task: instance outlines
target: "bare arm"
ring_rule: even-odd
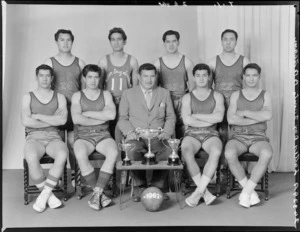
[[[272,119],[272,106],[271,97],[269,93],[267,92],[265,92],[264,97],[264,102],[263,109],[259,111],[251,111],[247,110],[243,111],[239,111],[240,116],[243,117],[255,120],[259,122],[263,122],[268,121]]]
[[[110,120],[114,120],[116,116],[116,108],[111,95],[110,92],[101,90],[103,93],[105,101],[105,105],[102,111],[86,111],[81,114],[84,116],[93,119],[100,120],[105,122]]]
[[[188,84],[189,92],[191,92],[194,88],[195,90],[196,85],[194,79],[192,71],[194,66],[193,62],[186,57],[185,60],[185,66],[187,71],[188,79]]]
[[[219,93],[218,92],[214,92],[214,96],[216,103],[214,111],[210,114],[192,114],[191,116],[197,119],[205,122],[214,124],[217,123],[222,122],[224,115],[225,108],[224,107],[224,100],[223,96]]]
[[[83,75],[81,73],[81,89],[85,89],[86,87],[86,83],[85,83]],[[79,59],[79,64],[81,71],[82,73],[82,71],[85,66],[85,62],[83,60]]]
[[[66,106],[66,99],[63,95],[58,93],[57,95],[58,99],[58,108],[55,113],[54,115],[37,114],[33,114],[31,115],[32,117],[33,118],[48,124],[52,126],[58,126],[66,124],[68,112]]]
[[[80,103],[81,92],[77,92],[73,94],[72,99],[71,109],[72,119],[75,125],[76,124],[82,125],[84,126],[97,125],[105,123],[105,121],[99,120],[94,119],[86,117],[87,116],[82,115],[82,109]]]
[[[228,123],[231,125],[238,125],[242,126],[247,125],[252,125],[258,123],[258,122],[259,121],[247,118],[246,118],[239,116],[239,112],[237,110],[237,102],[239,95],[239,91],[236,91],[231,95],[229,109],[228,107],[227,117]]]
[[[21,121],[23,125],[23,126],[31,128],[42,128],[49,127],[50,125],[37,119],[32,118],[32,115],[30,106],[31,98],[29,93],[28,93],[24,95],[22,101],[21,117]]]
[[[138,64],[137,59],[132,56],[131,55],[130,63],[132,70],[132,84],[133,86],[137,86],[138,84],[138,66],[139,68]]]
[[[190,103],[191,101],[190,94],[188,93],[184,95],[182,99],[182,110],[181,108],[182,117],[183,121],[186,126],[197,127],[205,127],[213,125],[213,123],[210,123],[199,120],[194,117],[192,117],[191,112],[191,108]]]

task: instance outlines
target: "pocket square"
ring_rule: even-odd
[[[163,102],[161,102],[159,106],[160,107],[165,107],[165,103]]]

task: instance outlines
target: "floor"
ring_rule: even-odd
[[[113,199],[113,203],[110,207],[97,211],[92,210],[87,203],[92,193],[90,192],[79,201],[74,194],[68,201],[64,202],[64,206],[58,209],[51,209],[47,208],[45,212],[39,213],[33,210],[32,206],[36,196],[31,196],[29,205],[24,205],[23,196],[23,170],[3,170],[2,175],[3,182],[2,222],[2,229],[9,228],[68,227],[115,227],[180,226],[220,226],[224,227],[229,226],[257,226],[294,227],[294,219],[293,197],[294,190],[293,185],[295,179],[293,173],[269,173],[269,200],[265,202],[263,193],[259,193],[261,200],[260,204],[249,209],[242,208],[238,204],[238,194],[233,194],[231,199],[226,199],[225,186],[225,181],[222,190],[221,195],[212,205],[207,206],[203,203],[194,208],[190,208],[185,205],[184,199],[186,196],[179,195],[180,199],[180,207],[176,202],[175,193],[167,193],[172,198],[168,201],[164,201],[160,211],[158,212],[147,212],[141,203],[134,203],[130,198],[130,188],[126,188],[121,211],[119,207],[119,196]],[[70,192],[74,189],[70,186],[69,190]]]

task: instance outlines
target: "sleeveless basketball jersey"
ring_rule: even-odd
[[[34,114],[54,115],[56,111],[58,108],[58,100],[57,93],[55,92],[53,92],[53,96],[51,100],[47,103],[44,103],[40,102],[33,92],[29,92],[31,99],[30,105],[31,113]],[[53,126],[48,126],[50,127],[42,128],[31,128],[27,127],[25,128],[25,132],[28,133],[32,131],[43,130],[51,131],[49,130],[57,131],[57,127]]]
[[[51,57],[51,59],[55,77],[52,84],[52,89],[64,95],[65,95],[68,104],[71,104],[71,98],[73,94],[74,93],[80,90],[81,86],[81,69],[79,65],[79,58],[75,57],[74,61],[71,65],[67,66],[62,65],[53,57]]]
[[[214,111],[216,104],[216,102],[214,96],[214,92],[212,89],[209,95],[206,99],[202,101],[197,98],[196,97],[192,92],[189,93],[191,97],[190,105],[191,107],[191,113],[194,114],[210,114]],[[216,128],[216,124],[214,125],[213,125],[210,127]],[[188,129],[190,128],[189,126]]]
[[[102,111],[105,106],[105,101],[102,89],[101,91],[98,98],[96,100],[92,100],[88,99],[82,90],[81,91],[80,103],[82,110],[82,112],[91,111]],[[106,122],[100,125],[104,127],[102,128],[107,128],[108,126],[108,122]]]
[[[241,55],[233,65],[229,66],[224,65],[219,56],[219,54],[216,58],[216,62],[215,77],[214,76],[215,82],[215,90],[222,93],[226,98],[230,98],[231,94],[235,91],[239,90],[242,88],[243,80],[242,82],[243,66],[243,62],[244,56]]]
[[[259,94],[257,98],[251,101],[245,98],[241,89],[239,92],[239,97],[237,101],[237,111],[242,111],[246,110],[255,111],[259,111],[263,108],[264,102],[264,98],[265,90],[262,90],[260,94]],[[265,122],[262,122],[251,125],[243,126],[232,125],[232,129],[235,130],[239,131],[241,129],[248,129],[248,131],[261,132],[265,132],[267,128],[267,123]]]
[[[114,97],[120,97],[122,93],[122,91],[131,87],[131,74],[132,70],[130,64],[131,55],[128,54],[127,60],[123,66],[114,66],[111,61],[110,56],[111,55],[106,55],[107,60],[106,77],[106,85],[105,89],[110,91]]]
[[[159,58],[160,64],[160,86],[169,90],[171,95],[181,96],[185,94],[188,90],[187,82],[188,78],[186,69],[185,64],[185,57],[183,54],[182,58],[179,63],[177,67],[170,69],[172,68],[167,67],[163,61],[162,57]]]

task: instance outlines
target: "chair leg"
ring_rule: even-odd
[[[219,163],[217,168],[216,175],[216,196],[219,197],[220,195],[220,166]]]
[[[230,197],[230,192],[231,188],[230,184],[231,178],[231,173],[229,167],[227,169],[227,192],[226,190],[227,194],[227,199],[231,198]]]
[[[24,175],[24,204],[27,205],[28,205],[29,201],[28,200],[28,194],[29,178],[29,173],[27,161],[24,159],[23,159]]]
[[[77,163],[75,173],[75,179],[76,191],[78,200],[80,200],[82,198],[82,194],[81,179],[81,172],[79,167]]]
[[[117,193],[117,184],[116,171],[116,167],[114,167],[113,175],[112,178],[113,178],[112,181],[112,193],[113,197],[116,197]]]
[[[63,176],[64,187],[63,188],[64,201],[67,201],[68,199],[67,184],[67,163],[65,163],[64,171]]]
[[[265,200],[267,201],[269,199],[268,194],[269,196],[268,183],[268,169],[265,174]]]

